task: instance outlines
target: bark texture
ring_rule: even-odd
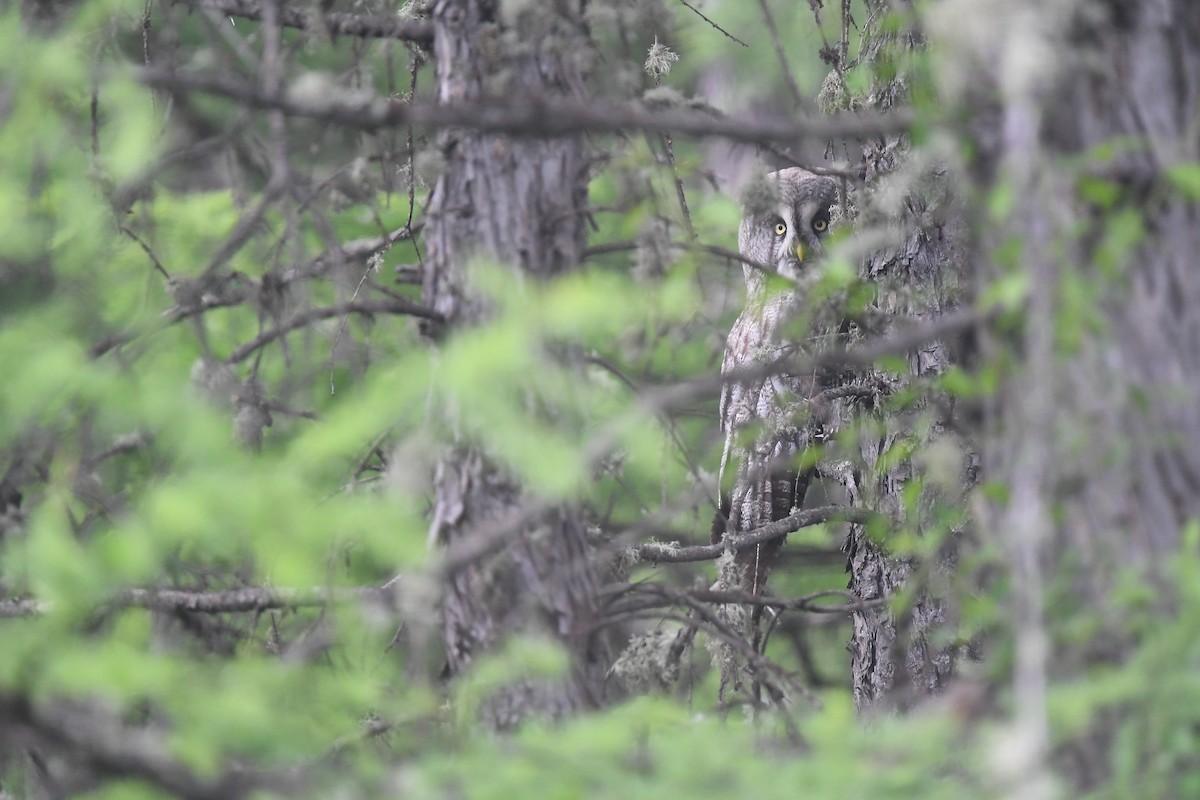
[[[439,141],[446,166],[435,189],[428,215],[428,265],[424,277],[424,298],[453,324],[479,322],[483,310],[468,289],[467,259],[482,255],[519,267],[525,273],[541,279],[551,278],[579,262],[585,242],[583,210],[586,203],[587,180],[584,144],[580,137],[546,140],[518,139],[459,131],[444,134]],[[582,48],[587,49],[581,19],[562,9],[536,16],[522,12],[523,31],[504,25],[496,1],[441,0],[434,7],[437,100],[445,104],[468,103],[474,99],[517,95],[583,98]]]
[[[965,250],[966,228],[956,199],[950,195],[945,167],[911,163],[908,138],[892,136],[865,141],[861,153],[867,183],[858,199],[858,227],[887,230],[895,245],[870,256],[861,264],[860,277],[875,288],[876,298],[869,311],[879,322],[870,333],[887,337],[897,318],[908,324],[928,324],[957,309],[963,300],[969,262]],[[905,707],[942,688],[952,675],[957,647],[929,643],[934,628],[950,626],[954,616],[947,599],[933,589],[939,575],[948,574],[956,560],[958,531],[937,533],[945,538],[931,564],[893,554],[888,541],[873,540],[863,525],[852,525],[847,540],[849,587],[859,601],[891,599],[920,565],[920,585],[910,588],[915,601],[897,614],[888,604],[855,611],[850,645],[853,697],[860,710]],[[842,485],[850,502],[882,513],[896,529],[924,536],[935,505],[964,502],[960,492],[975,481],[974,457],[967,442],[948,434],[950,407],[941,395],[924,390],[921,400],[908,404],[902,413],[880,411],[877,404],[858,399],[837,401],[831,416],[844,433],[854,430],[852,452],[826,459],[824,473]],[[878,399],[940,375],[960,357],[956,343],[934,338],[906,355],[906,369],[899,373],[871,370],[859,377],[859,384],[876,389]],[[870,0],[861,62],[873,66],[925,46],[916,28],[892,35],[874,29],[893,5],[884,0]],[[919,472],[910,458],[895,458],[912,438],[921,449],[938,448],[954,463],[950,488],[925,482],[915,505],[904,500],[905,489]],[[884,112],[907,101],[907,79],[903,73],[874,85],[865,105]],[[919,420],[925,423],[921,433],[915,430]]]
[[[862,710],[881,703],[886,707],[907,706],[942,688],[953,672],[954,647],[930,645],[929,635],[935,628],[949,624],[953,616],[947,600],[932,592],[937,575],[954,568],[957,531],[950,532],[932,563],[926,564],[920,586],[913,587],[916,600],[897,614],[887,605],[854,611],[851,645],[853,697]],[[905,440],[916,438],[921,448],[944,447],[955,462],[956,478],[963,487],[974,482],[973,458],[962,441],[948,435],[945,408],[923,399],[909,407],[906,414],[878,414],[875,410],[842,402],[841,418],[856,428],[858,469],[850,469],[844,461],[834,461],[826,469],[842,484],[851,502],[881,512],[897,528],[924,535],[934,505],[962,501],[962,497],[947,497],[935,486],[925,485],[915,508],[904,501],[904,490],[918,473],[910,458],[894,463],[895,451],[905,446]],[[963,235],[959,225],[943,217],[910,231],[898,249],[873,255],[865,264],[864,277],[879,286],[876,312],[927,323],[957,308],[954,285],[964,262],[955,240]],[[917,564],[912,559],[891,554],[886,541],[874,541],[864,526],[852,524],[847,542],[849,585],[857,600],[888,600],[906,583]],[[955,347],[936,338],[907,356],[907,370],[898,374],[875,371],[860,380],[886,394],[898,392],[915,380],[935,378],[956,361]],[[920,224],[915,217],[928,208],[915,196],[908,199],[917,212],[901,221],[909,227]],[[928,417],[928,428],[920,434],[913,429],[920,418]],[[879,331],[884,336],[891,327],[885,324]]]
[[[472,561],[449,577],[443,597],[444,641],[449,674],[461,673],[475,658],[514,631],[549,633],[567,646],[574,659],[572,676],[564,685],[546,686],[523,683],[492,697],[485,710],[486,722],[503,729],[530,715],[553,716],[602,702],[604,661],[587,631],[595,611],[596,577],[579,512],[571,507],[556,507],[530,514],[529,508],[538,504],[505,469],[473,443],[461,440],[443,454],[436,468],[432,535],[449,548],[477,537],[500,536],[507,540],[494,554]],[[587,180],[584,144],[580,137],[548,140],[519,139],[451,130],[439,139],[445,167],[434,189],[427,218],[428,253],[423,284],[425,302],[445,316],[451,329],[476,325],[487,317],[487,306],[471,288],[470,261],[481,257],[511,267],[515,279],[550,279],[577,264],[585,243],[583,222]],[[519,95],[582,97],[582,66],[588,47],[579,7],[566,3],[505,19],[498,3],[485,0],[441,0],[433,6],[438,101],[465,104],[476,98]],[[449,331],[429,329],[430,336],[440,337]]]

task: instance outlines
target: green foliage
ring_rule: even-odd
[[[1193,201],[1200,201],[1200,164],[1192,163],[1181,163],[1167,169],[1166,174],[1172,185],[1186,197]]]
[[[632,698],[616,706],[493,736],[477,724],[496,694],[526,681],[555,683],[581,667],[551,638],[524,628],[447,685],[440,678],[444,552],[429,546],[432,513],[430,479],[448,447],[476,447],[518,483],[525,503],[584,507],[611,559],[638,534],[706,542],[720,457],[714,390],[687,392],[713,376],[740,300],[742,264],[716,254],[736,249],[738,200],[710,189],[706,144],[677,140],[671,162],[655,137],[627,136],[606,144],[589,183],[591,241],[598,249],[582,269],[541,285],[487,260],[471,265],[471,282],[488,304],[488,323],[429,342],[403,313],[333,313],[351,302],[422,301],[402,271],[428,257],[423,240],[407,239],[335,265],[337,248],[419,224],[430,193],[394,131],[362,134],[289,119],[287,141],[296,162],[312,159],[301,194],[256,210],[272,178],[267,125],[232,102],[150,93],[130,70],[143,46],[126,3],[82,2],[37,34],[17,7],[0,11],[0,365],[0,600],[37,602],[37,613],[0,619],[0,747],[18,740],[22,752],[0,751],[0,795],[41,796],[28,749],[55,745],[101,773],[90,796],[159,797],[169,792],[150,770],[93,763],[88,747],[111,742],[88,729],[77,744],[33,712],[104,713],[114,747],[147,744],[154,758],[207,780],[232,772],[301,775],[299,794],[315,796],[762,797],[917,798],[1008,797],[1011,693],[1010,582],[1003,542],[979,542],[953,578],[928,574],[981,506],[1006,507],[1012,487],[989,477],[961,499],[962,451],[932,416],[930,396],[977,414],[999,399],[1020,359],[1002,340],[980,358],[863,402],[861,424],[829,448],[885,442],[862,480],[868,496],[893,474],[913,473],[892,495],[902,527],[875,518],[866,536],[957,594],[959,617],[934,634],[933,646],[988,641],[986,709],[961,709],[951,699],[862,725],[846,684],[848,615],[786,615],[764,651],[817,693],[770,712],[717,707],[716,675],[700,657],[688,662],[690,694]],[[1200,564],[1195,527],[1154,586],[1132,567],[1098,606],[1079,597],[1071,572],[1048,582],[1047,636],[1072,654],[1117,637],[1128,656],[1081,658],[1052,677],[1047,711],[1055,745],[1065,758],[1087,746],[1105,767],[1087,797],[1191,797],[1200,791],[1193,741],[1200,707]],[[711,63],[723,63],[747,101],[788,106],[791,94],[754,4],[724,0],[702,10],[754,45],[743,49],[686,7],[593,2],[588,14],[645,20],[612,82],[649,80],[637,71],[656,35],[681,57],[654,76],[686,97]],[[1075,188],[1097,217],[1071,234],[1089,238],[1088,263],[1062,262],[1054,299],[1057,355],[1066,360],[1106,333],[1102,311],[1148,237],[1146,220],[1115,181],[1083,176]],[[400,44],[287,32],[282,39],[297,72],[322,70],[349,85],[397,95],[409,88]],[[845,108],[892,79],[914,80],[919,114],[935,114],[933,64],[922,57],[855,64],[863,43],[849,41],[844,75],[811,57],[791,64],[807,95],[832,74]],[[802,567],[780,566],[771,587],[784,597],[844,588],[843,526],[829,523],[790,536]],[[836,234],[807,296],[859,320],[879,309],[881,288],[861,274],[852,235]],[[260,54],[263,29],[245,19],[215,37],[204,21],[159,4],[181,51],[198,66]],[[980,309],[1009,311],[995,338],[1018,334],[1031,283],[1023,240],[1012,235],[988,254],[996,269],[975,296]],[[840,45],[834,4],[788,4],[773,10],[786,55]],[[205,596],[262,590],[256,601],[215,613],[154,605],[155,589]],[[712,570],[639,564],[633,582],[709,586]],[[1015,213],[1017,190],[1004,183],[984,195],[979,216],[999,225]],[[1164,173],[1174,193],[1200,200],[1198,166],[1181,162]],[[234,180],[217,157],[188,164],[189,135],[218,141]],[[903,629],[920,600],[915,581],[885,608]],[[314,310],[314,319],[252,348],[246,344]],[[880,375],[910,370],[906,353],[877,360]],[[492,565],[484,558],[453,578],[468,583]],[[643,629],[671,632],[679,620],[661,617]],[[900,33],[901,19],[888,15],[877,35]],[[505,4],[506,12],[528,20],[529,4]],[[1116,143],[1087,157],[1101,163],[1120,149]],[[814,465],[829,452],[812,448],[800,463]],[[851,13],[866,26],[868,10],[855,0]]]
[[[699,717],[666,700],[646,698],[564,727],[529,726],[510,742],[483,740],[425,763],[406,776],[405,787],[416,797],[441,797],[448,793],[477,800],[507,797],[533,792],[546,798],[603,797],[651,798],[664,796],[719,797],[747,790],[765,798],[792,797],[799,786],[820,797],[960,797],[973,786],[962,770],[961,752],[953,740],[955,730],[945,720],[925,719],[911,728],[891,722],[865,732],[856,722],[848,701],[835,702],[805,720],[799,731],[805,744],[800,748],[770,744],[761,727],[751,723]]]

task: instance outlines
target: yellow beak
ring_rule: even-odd
[[[803,263],[805,256],[805,252],[803,243],[797,242],[794,247],[794,251],[799,261]]]

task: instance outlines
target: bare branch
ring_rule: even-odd
[[[160,788],[170,795],[191,800],[223,800],[247,797],[269,787],[281,789],[296,782],[279,775],[270,776],[234,769],[212,776],[199,774],[175,758],[169,751],[166,738],[156,731],[131,727],[120,722],[116,717],[78,704],[50,701],[36,701],[19,694],[0,691],[0,716],[7,724],[52,747],[68,751],[80,757],[101,776],[110,779],[140,779]]]
[[[831,505],[796,512],[785,518],[717,544],[686,547],[677,547],[655,543],[649,543],[636,546],[633,550],[642,560],[654,563],[675,563],[717,559],[728,549],[738,551],[779,538],[805,527],[833,520],[841,520],[864,524],[878,517],[875,513],[862,509]]]
[[[438,312],[415,303],[395,299],[383,301],[362,301],[345,303],[335,306],[311,309],[292,318],[278,327],[263,333],[250,342],[239,347],[226,359],[227,363],[239,363],[267,344],[291,331],[320,320],[355,313],[373,314],[378,313],[401,314],[439,321],[443,318]]]
[[[197,592],[169,589],[128,589],[121,592],[110,602],[110,606],[140,608],[163,611],[184,611],[200,613],[229,613],[323,606],[335,602],[369,600],[386,601],[390,594],[389,590],[372,586],[362,587],[301,589],[252,587],[210,592]]]
[[[614,608],[614,612],[639,611],[660,607],[664,604],[676,605],[681,592],[696,601],[708,603],[749,605],[820,614],[836,614],[875,607],[887,602],[882,598],[864,601],[859,601],[851,591],[842,589],[828,589],[793,598],[775,597],[735,590],[722,591],[711,589],[678,590],[656,582],[626,583],[607,589],[606,593],[625,593],[649,596],[660,599],[651,602],[639,601],[634,609],[624,605]],[[817,602],[828,597],[843,598],[846,602],[841,605],[830,605]]]
[[[302,608],[357,601],[390,602],[391,592],[390,585],[383,587],[374,586],[300,589],[259,587],[248,587],[208,592],[150,588],[131,588],[119,592],[105,604],[110,608],[138,608],[160,611],[180,611],[214,614]],[[47,603],[28,597],[0,598],[0,618],[15,618],[35,616],[47,612],[50,608]]]
[[[851,591],[838,589],[830,589],[795,598],[770,597],[761,595],[756,595],[741,591],[719,591],[707,589],[689,591],[690,596],[699,601],[712,603],[749,605],[767,607],[783,610],[801,611],[817,614],[846,614],[852,611],[877,607],[888,602],[884,597],[870,600],[857,600]],[[840,605],[830,605],[816,602],[824,597],[841,597],[848,601]]]
[[[385,251],[398,241],[411,238],[424,227],[419,223],[407,225],[380,236],[360,238],[335,245],[304,266],[285,270],[280,277],[285,284],[300,279],[327,274],[330,267],[336,264],[352,261],[362,261],[373,255]]]
[[[803,108],[811,108],[812,104],[808,102],[800,90],[790,67],[780,39],[774,17],[766,0],[759,0],[759,4],[775,50],[786,83],[798,107]]]
[[[331,34],[370,38],[393,39],[412,42],[427,47],[433,44],[433,29],[431,24],[424,21],[377,15],[360,15],[340,13],[315,14],[291,8],[282,7],[278,13],[282,26],[308,31],[328,30]],[[238,17],[255,21],[263,21],[263,5],[252,0],[183,0],[188,6],[215,11],[225,16]]]
[[[890,335],[882,336],[852,348],[836,347],[811,355],[787,356],[752,367],[730,371],[723,375],[713,373],[692,380],[673,383],[645,393],[636,411],[660,411],[677,408],[718,391],[725,381],[749,381],[779,374],[807,374],[835,368],[869,365],[881,358],[907,353],[926,343],[961,332],[995,318],[997,311],[985,312],[965,308],[931,320],[911,320],[910,324],[898,325]]]
[[[212,75],[188,74],[155,69],[139,70],[138,77],[147,86],[178,92],[199,92],[222,96],[262,110],[280,110],[290,115],[322,120],[368,131],[409,125],[428,129],[459,127],[518,136],[557,138],[586,133],[618,133],[633,130],[699,137],[717,137],[752,143],[830,138],[906,132],[913,115],[897,108],[885,114],[856,113],[802,120],[784,118],[751,120],[686,110],[651,109],[624,103],[530,96],[504,99],[485,98],[449,105],[404,102],[374,97],[349,98],[332,94],[301,98],[294,95],[271,95],[250,84]]]
[[[694,598],[691,593],[655,583],[643,586],[648,591],[690,609],[691,613],[687,616],[670,613],[659,613],[658,618],[677,621],[690,628],[697,627],[726,643],[742,654],[751,670],[767,690],[776,705],[783,705],[789,689],[802,695],[812,702],[820,703],[811,691],[773,661],[757,651],[751,643],[718,614],[716,610],[704,602]],[[800,742],[799,732],[793,728],[794,722],[785,710],[781,718],[788,727],[790,739]],[[624,612],[603,617],[603,625],[627,616]],[[639,612],[633,612],[632,616],[637,617]]]
[[[833,368],[867,366],[882,358],[904,354],[930,342],[959,333],[995,318],[999,311],[983,312],[967,307],[943,315],[931,320],[912,320],[905,323],[901,317],[894,318],[900,323],[887,335],[878,337],[853,348],[835,347],[809,356],[785,357],[747,369],[729,371],[723,380],[754,380],[777,374],[805,374]]]
[[[694,253],[702,253],[715,256],[725,260],[738,263],[768,274],[777,275],[776,270],[765,264],[747,258],[738,252],[716,245],[705,244],[694,241],[683,242],[679,241],[672,241],[670,246]],[[637,249],[638,243],[633,240],[616,241],[600,243],[585,248],[582,255],[583,259],[614,253],[631,251]]]
[[[44,612],[47,607],[45,603],[32,598],[24,597],[16,598],[0,598],[0,619],[7,618],[22,618],[36,615]]]
[[[682,4],[706,22],[712,27],[733,41],[744,47],[749,47],[749,45],[726,30],[685,0],[679,0]]]

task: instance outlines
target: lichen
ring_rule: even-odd
[[[643,69],[657,82],[669,74],[674,63],[679,60],[679,55],[663,44],[655,37],[653,44],[649,49]]]
[[[672,654],[678,631],[670,629],[658,629],[633,636],[628,645],[611,667],[610,673],[621,681],[627,690],[636,693],[667,691],[679,677],[679,659]]]
[[[627,547],[618,549],[610,565],[614,580],[622,581],[628,579],[633,570],[642,560],[639,549],[635,547]]]
[[[666,274],[668,268],[675,260],[668,221],[654,215],[643,225],[637,237],[634,254],[632,274],[635,279],[641,281],[653,281],[659,279]]]
[[[851,97],[840,74],[837,70],[831,70],[825,78],[817,96],[817,103],[822,113],[831,114],[841,111],[848,110],[851,106]]]
[[[682,108],[688,106],[688,101],[682,94],[672,87],[659,85],[648,89],[643,93],[642,99],[646,105],[656,108]]]
[[[420,150],[414,158],[413,170],[415,173],[418,186],[430,186],[436,183],[438,179],[445,170],[446,162],[442,153],[436,149]]]
[[[744,658],[726,639],[716,636],[708,636],[704,644],[714,666],[721,675],[719,694],[724,699],[741,688],[743,672],[745,668]],[[740,604],[722,604],[714,607],[715,614],[730,630],[747,639],[750,626],[749,608]],[[718,579],[712,588],[716,591],[730,591],[740,587],[739,570],[734,554],[727,550],[717,561]]]
[[[776,213],[781,201],[779,187],[777,183],[761,173],[751,178],[743,187],[740,200],[743,209],[746,216],[760,217]]]

